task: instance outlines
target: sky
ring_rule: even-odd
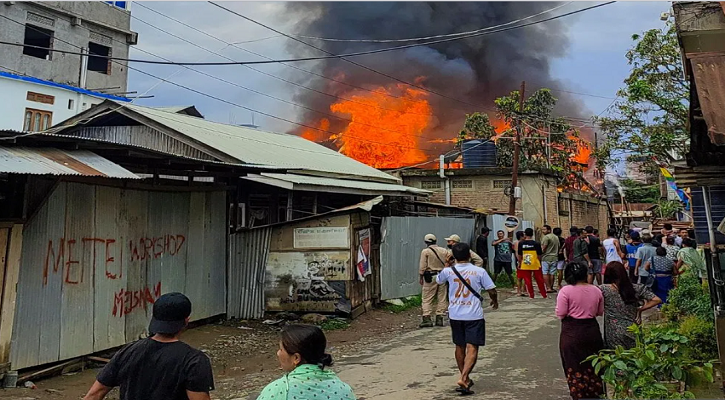
[[[141,64],[136,64],[131,67],[225,100],[219,101],[163,82],[134,70],[129,71],[129,89],[154,98],[135,100],[136,104],[151,106],[194,105],[208,119],[224,123],[247,124],[253,122],[267,131],[286,132],[297,126],[286,121],[299,122],[302,109],[290,104],[295,86],[281,80],[295,80],[289,68],[276,64],[255,65],[251,67],[281,79],[262,74],[244,66],[217,66],[189,67],[228,81],[222,82],[182,67]],[[285,49],[285,38],[205,2],[135,2],[131,4],[132,30],[139,33],[138,45],[132,46],[131,58],[160,59],[151,54],[175,61],[230,61],[202,49],[207,49],[237,61],[264,59],[225,44],[254,40],[237,46],[273,59],[289,57]],[[633,45],[632,35],[651,29],[664,27],[659,15],[670,10],[671,2],[618,2],[613,4],[564,18],[567,23],[570,45],[566,54],[552,62],[552,74],[564,87],[553,88],[582,94],[573,94],[592,115],[602,114],[611,103],[630,69],[624,54]],[[297,21],[286,18],[283,2],[225,2],[225,6],[287,33]],[[223,40],[219,41],[148,10],[145,6]],[[582,8],[597,3],[575,2],[559,12]],[[315,70],[315,61],[295,64],[309,70]],[[188,43],[153,28],[149,23],[196,45]],[[262,92],[278,99],[266,97],[252,91]],[[365,56],[356,58],[360,63],[365,61]],[[259,113],[264,113],[278,117],[274,118]]]

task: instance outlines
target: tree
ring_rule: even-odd
[[[619,182],[624,191],[626,201],[630,203],[657,203],[660,199],[661,195],[660,192],[659,185],[646,185],[630,179],[621,179]]]
[[[674,152],[676,157],[682,156],[686,150],[688,109],[689,84],[684,78],[681,56],[674,24],[669,23],[664,29],[653,29],[645,32],[641,35],[633,35],[634,45],[625,55],[632,68],[631,73],[624,81],[625,86],[617,92],[617,99],[609,109],[610,115],[603,117],[594,117],[606,139],[600,145],[596,155],[600,168],[617,163],[623,153],[625,158],[631,160],[642,157],[646,158],[645,167],[649,173],[657,174],[655,158],[662,162],[674,159],[670,153]]]
[[[522,114],[523,130],[519,163],[521,169],[536,168],[551,168],[568,176],[574,171],[570,158],[578,151],[577,144],[578,133],[564,119],[551,116],[557,100],[548,89],[539,89],[524,101],[524,113],[519,113],[519,90],[495,100],[496,116],[505,128],[497,133],[487,114],[479,112],[468,115],[459,136],[459,144],[465,139],[479,139],[488,140],[496,137],[497,153],[497,164],[502,167],[511,167],[513,163],[514,142],[515,132],[513,128],[518,122],[520,114]]]

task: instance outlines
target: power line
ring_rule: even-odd
[[[452,38],[442,39],[434,41],[394,47],[350,54],[336,55],[269,26],[241,14],[235,11],[209,0],[209,3],[228,12],[238,16],[248,21],[266,28],[278,34],[283,35],[293,40],[329,55],[324,58],[338,58],[344,61],[380,75],[433,94],[459,102],[470,106],[479,107],[478,105],[462,100],[457,99],[406,81],[350,60],[345,57],[367,54],[372,54],[381,52],[421,46],[452,41],[470,37],[479,36],[516,29],[560,18],[615,3],[615,1],[611,1],[573,11],[545,19],[515,26],[487,32],[483,32]]]
[[[140,3],[135,3],[136,6],[139,6],[197,32],[219,41],[227,45],[238,49],[253,55],[269,60],[274,61],[272,58],[266,56],[244,48],[235,45],[239,43],[230,43],[225,40],[211,34],[170,16],[169,16]],[[369,104],[358,102],[354,100],[340,96],[334,95],[311,88],[260,70],[247,65],[244,66],[256,72],[293,85],[316,93],[334,98],[350,101],[369,106]],[[353,88],[373,93],[379,93],[374,90],[350,84],[346,82],[320,74],[282,62],[280,62],[281,65],[337,83]],[[404,97],[395,95],[388,93],[383,93],[385,96],[398,99],[404,99]],[[432,114],[428,114],[412,113],[408,112],[408,114],[435,116]],[[284,37],[281,34],[272,37]]]
[[[487,31],[510,25],[539,16],[556,10],[572,3],[571,1],[536,14],[502,24],[484,28],[480,28],[475,30],[456,33],[435,35],[431,36],[400,39],[349,39],[329,38],[300,35],[292,35],[300,38],[318,40],[322,41],[341,42],[368,43],[381,43],[406,42],[426,40],[451,37],[454,37]]]
[[[607,5],[615,3],[615,1],[608,2],[599,4],[549,18],[529,23],[501,29],[493,31],[474,34],[464,36],[414,44],[346,54],[323,56],[276,60],[256,61],[216,62],[171,62],[148,60],[144,60],[98,55],[94,55],[94,57],[113,60],[142,63],[166,65],[205,65],[209,66],[228,65],[265,64],[285,62],[293,62],[308,61],[328,59],[343,59],[346,57],[350,57],[373,54],[441,43],[507,31],[549,21]],[[80,53],[53,49],[40,46],[26,45],[25,44],[2,41],[0,44],[3,44],[50,50],[56,52],[68,54],[84,55]],[[226,10],[234,14],[266,27],[272,31],[280,32],[272,28],[250,19],[234,11],[213,2],[209,3]],[[297,41],[303,42],[289,35],[281,33],[283,35]],[[315,46],[305,43],[306,45],[314,47]],[[352,62],[349,59],[344,61]]]
[[[321,111],[290,101],[253,89],[244,86],[196,69],[186,66],[182,67],[197,73],[228,84],[254,93],[263,96],[288,104],[343,121],[371,127],[377,129],[407,136],[420,137],[418,138],[427,139],[426,137],[419,135],[405,133],[381,127],[332,114],[327,112]],[[162,29],[137,17],[132,17],[137,20],[160,31],[170,35],[176,38],[220,57],[231,60],[230,58],[226,56],[203,47],[176,35]],[[140,49],[138,50],[155,57],[165,60],[167,59],[150,52]],[[358,139],[375,143],[381,143],[366,139],[357,137]],[[359,103],[371,107],[376,106],[365,103]],[[348,137],[355,137],[350,135],[345,135]],[[426,149],[420,148],[423,150],[433,150],[431,149]],[[396,110],[390,110],[394,111],[400,112]]]
[[[163,82],[168,83],[193,92],[213,99],[263,115],[286,122],[333,135],[339,135],[344,133],[342,132],[334,132],[299,123],[280,117],[237,104],[220,98],[182,85],[146,72],[130,66],[125,66],[128,68],[156,79]],[[396,146],[393,144],[373,141],[366,138],[362,138],[350,135],[344,135],[347,137],[353,138],[368,142],[391,146]],[[82,48],[64,40],[57,38],[54,39],[77,48]],[[417,150],[432,150],[414,147],[397,145],[399,147]],[[7,17],[0,15],[0,16],[20,25],[25,25],[25,24]],[[160,57],[152,53],[145,52],[153,56]],[[113,110],[109,110],[110,113],[123,106],[121,106]],[[37,30],[39,32],[49,36],[47,33]],[[194,70],[195,71],[203,74],[202,72]],[[30,27],[32,29],[36,28]],[[380,129],[384,128],[376,128]],[[7,139],[11,138],[3,138]]]

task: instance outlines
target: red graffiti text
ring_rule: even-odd
[[[141,290],[132,291],[128,291],[122,288],[118,292],[114,293],[114,302],[112,312],[113,316],[123,317],[125,315],[129,314],[134,310],[143,308],[145,310],[149,304],[153,304],[161,295],[161,282],[159,282],[152,288],[146,287]]]
[[[137,240],[129,240],[130,261],[142,261],[148,259],[156,259],[166,254],[173,256],[179,253],[185,241],[185,236],[181,235],[165,235],[160,237],[148,238],[141,238]]]

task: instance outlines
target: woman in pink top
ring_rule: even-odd
[[[565,266],[564,276],[568,285],[560,289],[557,297],[556,314],[562,321],[562,326],[559,345],[563,366],[570,391],[571,398],[575,400],[600,398],[604,394],[602,380],[594,371],[590,363],[582,363],[588,357],[597,353],[604,348],[604,344],[596,317],[604,314],[604,302],[602,292],[598,287],[587,283],[588,273],[587,267],[577,263],[570,263]]]

